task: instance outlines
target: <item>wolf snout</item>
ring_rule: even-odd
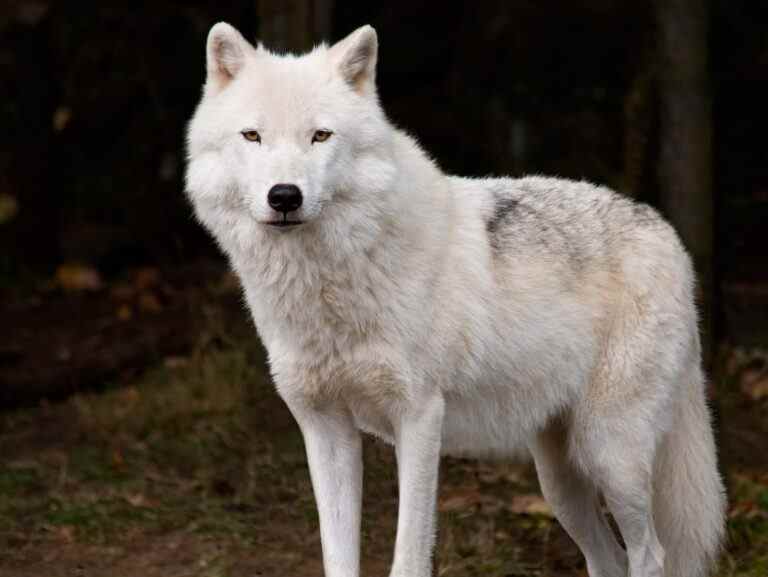
[[[267,200],[270,207],[276,211],[284,214],[296,210],[302,205],[303,199],[302,193],[298,186],[291,184],[276,184],[269,190]]]

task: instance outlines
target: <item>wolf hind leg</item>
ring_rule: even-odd
[[[552,508],[560,524],[579,547],[586,560],[589,577],[627,577],[627,555],[617,541],[601,509],[598,493],[593,483],[582,474],[569,460],[567,448],[567,428],[559,419],[537,435],[530,445],[543,495]]]
[[[584,435],[577,441],[582,444],[576,448],[581,469],[595,481],[597,487],[602,493],[626,545],[630,577],[664,577],[665,551],[658,538],[653,515],[653,469],[657,436],[643,420],[643,416],[624,414],[622,418],[602,419],[591,419],[588,425],[581,424],[582,430],[589,429],[589,440],[585,442]]]

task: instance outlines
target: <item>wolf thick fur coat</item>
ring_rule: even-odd
[[[187,189],[198,219],[212,232],[241,281],[256,328],[267,350],[273,379],[303,433],[319,515],[326,577],[356,577],[359,573],[362,468],[360,432],[369,432],[395,445],[398,465],[399,513],[391,577],[428,577],[431,573],[439,458],[444,455],[508,457],[531,452],[546,497],[563,527],[582,550],[591,577],[702,577],[708,573],[723,535],[724,497],[705,397],[691,262],[674,231],[653,209],[591,184],[544,177],[471,179],[443,174],[410,136],[388,123],[374,88],[378,36],[365,25],[332,47],[322,46],[303,56],[277,55],[251,45],[230,25],[214,25],[207,41],[207,76],[202,99],[189,127]],[[602,512],[601,494],[621,533],[627,550],[618,544]]]

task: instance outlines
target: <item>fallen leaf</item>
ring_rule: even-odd
[[[158,269],[150,267],[146,267],[135,270],[133,277],[133,283],[138,291],[144,291],[157,285],[160,281],[160,273]]]
[[[166,368],[173,369],[181,368],[187,365],[189,361],[189,359],[185,357],[175,356],[169,356],[164,359],[164,365]]]
[[[18,212],[18,203],[14,196],[6,194],[0,194],[0,225],[7,223],[14,219]]]
[[[740,518],[753,519],[758,517],[762,517],[764,513],[756,502],[752,500],[744,500],[733,503],[728,510],[728,518],[732,519],[735,518]]]
[[[146,508],[152,507],[156,504],[147,499],[147,498],[144,494],[140,493],[135,493],[124,498],[128,503],[134,507]]]
[[[478,491],[477,487],[463,487],[443,496],[440,500],[438,508],[442,512],[449,512],[469,509],[474,506],[479,505],[483,500],[483,495]]]
[[[764,370],[747,369],[743,372],[740,379],[739,387],[742,393],[752,400],[757,401],[768,398],[768,371]]]
[[[72,111],[69,107],[63,106],[59,106],[55,111],[52,118],[52,125],[55,132],[62,132],[66,127],[69,123],[72,117]]]
[[[521,466],[506,465],[503,468],[498,466],[478,469],[477,478],[484,483],[489,484],[497,484],[501,483],[514,485],[523,483],[525,478],[525,469]]]
[[[138,305],[140,310],[144,312],[157,313],[162,311],[163,307],[158,298],[153,292],[144,292],[140,295]]]
[[[113,286],[110,291],[110,295],[113,300],[120,302],[124,302],[132,300],[135,296],[136,292],[133,286],[124,283],[120,283]]]
[[[119,396],[122,403],[131,405],[136,403],[141,397],[139,390],[134,386],[130,386],[121,390]]]
[[[63,525],[55,528],[54,532],[59,539],[65,543],[73,543],[75,540],[75,527],[71,525]]]
[[[127,321],[132,318],[133,314],[131,307],[127,304],[123,304],[118,308],[116,312],[116,316],[119,320],[123,321]]]
[[[95,291],[99,290],[104,286],[100,275],[98,271],[92,267],[85,265],[72,263],[62,265],[58,267],[55,276],[56,282],[63,290],[71,292],[84,291]]]
[[[534,515],[540,515],[548,517],[553,517],[554,515],[549,505],[541,496],[534,494],[524,494],[520,495],[514,495],[511,500],[509,507],[510,511],[517,514]]]

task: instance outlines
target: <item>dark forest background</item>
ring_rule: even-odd
[[[84,262],[108,276],[137,265],[172,266],[216,253],[193,219],[182,193],[185,125],[198,99],[204,75],[204,40],[211,23],[226,19],[240,28],[246,37],[279,48],[305,49],[322,39],[334,41],[365,22],[377,28],[381,41],[379,89],[390,118],[416,135],[447,171],[471,175],[544,173],[605,183],[661,208],[677,224],[693,219],[692,229],[711,228],[714,249],[690,248],[713,262],[717,336],[747,342],[759,340],[767,316],[764,289],[768,277],[764,223],[768,222],[768,114],[764,113],[768,95],[768,4],[751,0],[693,2],[699,14],[689,18],[687,2],[626,2],[617,0],[453,3],[419,1],[375,3],[319,2],[9,2],[0,9],[0,125],[0,195],[16,209],[0,223],[0,273],[7,284],[23,273],[51,274],[63,262]],[[666,150],[670,129],[663,123],[671,99],[680,99],[695,125],[689,141],[674,142],[676,149]],[[705,178],[691,181],[699,190],[673,190],[682,202],[665,201],[670,164],[687,162]],[[711,123],[711,150],[691,159],[687,151],[708,137],[706,123]],[[699,78],[685,79],[686,71],[699,67]]]
[[[0,3],[0,573],[17,576],[128,575],[320,575],[316,518],[297,429],[272,389],[236,283],[211,239],[196,222],[183,193],[185,128],[200,95],[205,75],[205,38],[212,23],[224,20],[273,49],[303,51],[324,40],[334,42],[365,22],[379,34],[378,88],[389,118],[415,135],[446,171],[469,175],[542,173],[603,183],[656,207],[675,225],[697,264],[702,322],[721,457],[730,494],[729,542],[719,576],[755,577],[768,571],[768,116],[768,2],[757,0],[489,0],[480,2],[299,0],[83,1],[10,0]],[[584,575],[581,557],[540,501],[530,469],[447,460],[441,499],[441,575]],[[366,491],[376,496],[363,543],[372,574],[386,574],[396,494],[390,453],[375,444],[366,457],[374,473]]]

